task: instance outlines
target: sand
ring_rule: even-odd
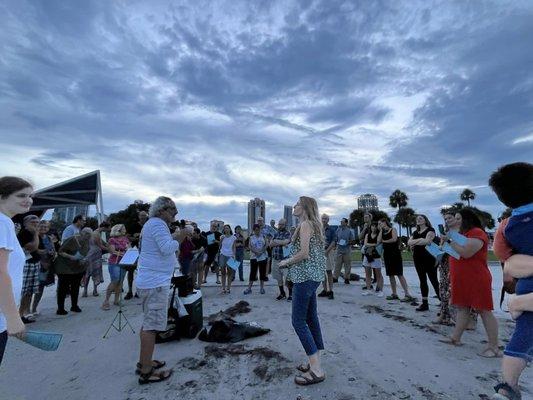
[[[81,315],[72,313],[65,317],[55,316],[55,287],[47,288],[43,300],[39,320],[28,328],[64,333],[64,339],[58,351],[53,353],[41,352],[11,338],[0,372],[0,399],[51,399],[126,399],[130,400],[167,399],[333,399],[337,400],[374,399],[487,399],[493,394],[492,386],[498,382],[501,359],[483,359],[475,354],[484,348],[484,331],[480,322],[476,331],[464,334],[464,347],[456,348],[437,342],[452,329],[431,324],[437,311],[437,299],[431,299],[431,312],[418,314],[413,307],[373,296],[363,297],[360,283],[336,284],[335,300],[319,299],[319,312],[326,348],[322,360],[328,379],[319,385],[301,387],[294,385],[295,366],[304,360],[304,352],[292,328],[290,320],[291,304],[285,301],[276,301],[277,289],[271,280],[263,296],[256,287],[251,295],[243,296],[243,283],[237,282],[231,294],[222,296],[210,277],[210,284],[203,289],[204,317],[222,310],[244,299],[250,303],[252,312],[235,316],[238,321],[254,321],[272,330],[268,335],[234,344],[212,344],[186,339],[156,346],[156,358],[166,360],[175,373],[167,382],[140,386],[134,371],[138,356],[139,338],[128,328],[121,332],[112,331],[108,339],[102,338],[117,309],[106,312],[99,309],[102,298],[80,298]],[[125,301],[125,314],[137,333],[141,323],[139,299]],[[498,311],[502,344],[508,339],[514,324],[505,313]],[[524,399],[533,399],[533,375],[528,368],[522,379]],[[417,280],[413,268],[406,268],[406,278],[414,287]],[[498,270],[495,266],[494,297],[498,297]]]

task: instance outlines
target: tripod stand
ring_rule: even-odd
[[[121,332],[127,325],[131,329],[134,334],[135,332],[129,321],[125,315],[122,309],[122,287],[120,287],[119,296],[119,309],[117,313],[112,321],[103,337],[105,339],[108,335],[109,331],[113,328],[118,332]],[[121,276],[123,270],[126,275],[127,270],[135,267],[134,265],[130,266],[128,265],[126,266],[120,265],[121,271]],[[120,282],[124,281],[122,275],[120,281]]]

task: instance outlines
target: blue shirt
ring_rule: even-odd
[[[61,242],[65,242],[67,239],[80,233],[80,230],[76,225],[72,224],[65,228],[62,234],[61,241]]]
[[[152,217],[144,224],[141,234],[141,245],[138,263],[138,272],[136,280],[136,286],[141,289],[151,289],[170,285],[171,278],[177,265],[177,258],[175,253],[179,248],[179,243],[172,238],[168,225],[161,219],[156,217]]]
[[[336,227],[329,225],[324,229],[325,243],[325,248],[327,249],[330,245],[331,243],[335,241],[337,227]]]
[[[521,254],[533,256],[533,211],[522,214],[514,215],[510,217],[504,233],[506,240],[517,254]]]
[[[521,254],[533,256],[533,211],[522,213],[514,213],[509,219],[504,234],[505,238],[516,254]],[[516,294],[524,294],[533,292],[533,277],[519,279],[517,283],[516,290]]]
[[[272,238],[276,235],[277,231],[277,230],[269,225],[265,225],[260,231],[262,235],[266,237],[270,236]]]
[[[286,229],[282,229],[284,230],[278,230],[275,236],[274,235],[274,240],[286,240],[291,238],[291,234],[289,233],[291,232]],[[283,247],[285,246],[275,246],[277,247],[273,247],[273,249],[272,254],[274,259],[278,260],[282,260],[286,257],[283,256]]]
[[[336,236],[337,252],[341,254],[345,254],[350,251],[350,242],[356,239],[353,231],[348,227],[344,227],[340,226],[336,232]],[[340,244],[341,241],[344,241],[344,244]]]

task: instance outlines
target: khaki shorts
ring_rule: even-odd
[[[334,269],[336,261],[336,250],[332,249],[326,257],[326,269],[327,271],[331,271]]]
[[[145,331],[165,331],[167,327],[169,293],[169,287],[157,287],[159,288],[147,289],[137,289],[137,293],[142,301],[143,318],[142,329]]]
[[[288,270],[287,268],[281,268],[281,270],[278,266],[281,260],[277,260],[273,258],[272,259],[272,278],[279,282],[277,283],[282,283],[283,285],[284,278],[286,278]]]

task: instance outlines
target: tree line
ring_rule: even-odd
[[[402,227],[407,236],[411,236],[413,230],[416,226],[416,218],[417,212],[412,208],[408,206],[409,198],[407,194],[399,189],[395,189],[389,197],[389,205],[393,208],[397,209],[392,221],[398,225],[398,235],[402,238]],[[442,215],[449,210],[457,211],[465,207],[470,207],[480,218],[483,225],[486,229],[493,229],[495,226],[495,220],[491,214],[471,205],[471,202],[476,199],[476,194],[472,190],[467,188],[462,191],[459,196],[460,202],[453,203],[451,206],[440,209]],[[358,209],[354,209],[350,215],[350,224],[352,228],[361,228],[364,223],[363,218],[365,211]],[[383,211],[374,211],[369,211],[373,216],[373,222],[385,217],[391,222],[390,216]]]

